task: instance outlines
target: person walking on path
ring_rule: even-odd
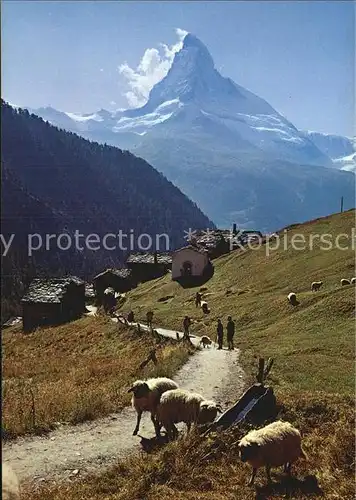
[[[147,312],[146,316],[147,322],[147,326],[150,328],[152,328],[153,313],[151,310]]]
[[[200,292],[196,292],[195,301],[195,303],[196,307],[200,307],[201,306],[201,302],[202,296]]]
[[[233,339],[235,332],[235,324],[231,317],[232,316],[229,316],[226,328],[227,333],[227,337],[228,349],[230,350],[234,350]]]
[[[221,350],[223,345],[223,325],[220,318],[219,320],[218,318],[217,329],[217,335],[218,349]]]
[[[184,332],[183,339],[185,339],[190,340],[189,333],[190,333],[189,329],[190,330],[191,321],[189,317],[190,316],[185,316],[184,320],[183,321],[183,328]]]

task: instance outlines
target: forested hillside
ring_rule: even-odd
[[[87,279],[106,265],[121,265],[125,252],[121,250],[76,250],[73,244],[66,252],[57,248],[56,241],[52,240],[50,249],[39,250],[28,256],[27,240],[28,234],[39,233],[44,240],[46,234],[58,234],[66,233],[72,236],[76,230],[85,236],[97,234],[101,241],[105,234],[122,232],[126,234],[133,234],[135,245],[139,234],[146,233],[153,236],[164,233],[169,236],[171,249],[184,243],[184,231],[191,227],[205,228],[214,226],[199,209],[169,181],[145,161],[117,148],[88,141],[73,134],[56,128],[24,110],[16,110],[3,101],[1,105],[2,123],[2,235],[16,234],[7,256],[3,258],[3,298],[13,303],[21,292],[26,280],[39,273],[55,274],[72,273]],[[119,241],[110,240],[110,246],[119,245]],[[7,304],[3,311],[11,309]]]

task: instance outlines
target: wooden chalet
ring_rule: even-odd
[[[93,281],[93,285],[97,300],[99,304],[101,303],[103,298],[104,292],[107,288],[112,288],[116,292],[120,293],[124,293],[132,289],[136,285],[135,281],[133,277],[133,273],[131,269],[124,268],[120,269],[111,268],[106,270],[94,277]]]
[[[127,267],[132,271],[134,279],[139,283],[160,277],[167,273],[172,267],[172,254],[169,252],[155,252],[151,253],[147,252],[134,252],[129,255],[126,261]]]

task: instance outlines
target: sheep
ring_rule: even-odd
[[[222,412],[222,407],[213,401],[207,400],[200,394],[181,389],[174,389],[166,392],[162,395],[156,414],[160,429],[163,425],[167,433],[168,440],[174,439],[179,434],[174,424],[181,422],[185,423],[189,432],[192,424],[203,425],[214,421],[218,412]]]
[[[242,461],[247,462],[252,466],[253,470],[248,485],[252,485],[258,468],[265,466],[268,482],[271,483],[270,468],[273,466],[279,466],[284,465],[284,469],[290,476],[292,463],[300,457],[307,458],[305,453],[302,448],[300,432],[289,423],[279,420],[257,430],[252,430],[239,441],[238,446]]]
[[[341,286],[348,285],[352,284],[351,283],[351,281],[347,279],[343,279],[345,278],[341,279],[340,284],[341,282]]]
[[[15,473],[11,467],[7,463],[2,463],[2,500],[17,500],[20,498],[19,483],[18,479]]]
[[[206,314],[210,312],[210,309],[208,307],[208,303],[205,301],[201,301],[200,306],[201,304],[202,311]]]
[[[288,298],[289,303],[293,305],[297,305],[300,303],[297,301],[296,294],[294,292],[290,292],[292,293],[289,293],[287,298]]]
[[[321,287],[323,283],[322,281],[314,281],[316,282],[312,282],[311,286],[311,290],[312,292],[314,291],[318,291]]]
[[[203,344],[204,349],[205,347],[206,346],[211,345],[212,343],[211,339],[207,336],[205,335],[201,337],[200,344]]]
[[[151,414],[151,419],[155,428],[156,434],[159,437],[159,430],[157,430],[157,424],[155,416],[157,406],[160,400],[161,395],[166,391],[178,388],[178,384],[169,378],[162,377],[152,378],[145,380],[136,380],[128,391],[133,393],[132,400],[132,405],[135,409],[137,413],[137,421],[136,426],[133,432],[133,436],[138,434],[141,419],[143,411],[149,411]]]
[[[356,284],[356,279],[354,276],[352,279],[351,277],[350,283],[352,284]]]

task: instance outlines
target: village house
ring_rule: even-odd
[[[64,278],[53,278],[43,279],[39,278],[33,279],[27,291],[22,299],[23,317],[23,328],[24,332],[31,332],[39,326],[60,324],[80,317],[85,311],[85,282],[75,277],[66,277]]]
[[[263,238],[261,231],[249,230],[238,230],[236,224],[233,223],[232,230],[226,229],[219,229],[199,231],[195,231],[189,243],[199,249],[206,250],[209,256],[209,258],[214,259],[231,251],[242,247],[241,246],[254,241],[257,241]]]
[[[160,277],[167,273],[172,268],[172,254],[169,252],[155,252],[151,253],[147,252],[134,252],[129,255],[126,261],[126,265],[132,272],[133,278],[137,283],[146,281]]]
[[[196,231],[194,238],[190,240],[190,244],[198,248],[198,249],[205,250],[210,258],[213,259],[218,257],[229,252],[230,250],[230,236],[231,232],[228,230],[218,230],[200,231]]]
[[[93,278],[93,287],[97,298],[98,304],[102,303],[104,292],[107,288],[112,288],[116,292],[120,293],[124,293],[132,289],[135,285],[132,270],[124,268],[118,269],[111,268],[107,269]]]
[[[187,246],[177,250],[173,253],[172,262],[172,280],[177,280],[193,278],[203,278],[209,271],[211,267],[211,263],[207,252],[192,245]]]

